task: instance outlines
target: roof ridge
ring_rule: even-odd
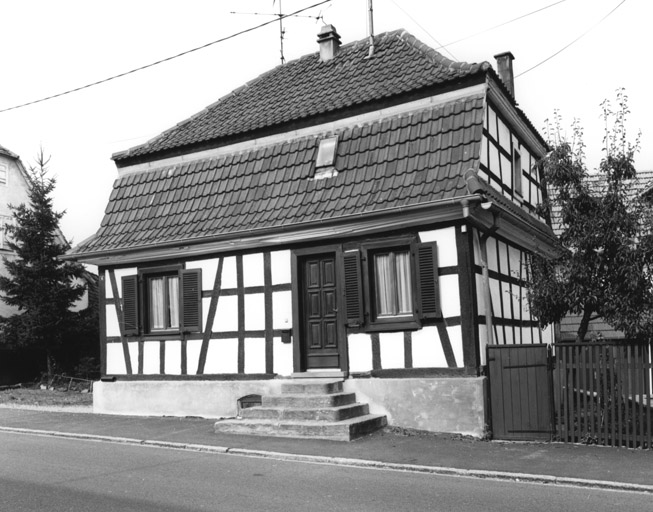
[[[445,56],[416,37],[411,33],[403,29],[392,32],[399,32],[398,37],[412,46],[433,61],[433,63],[452,69],[470,69],[477,68],[475,71],[479,70],[486,71],[491,68],[491,64],[487,61],[483,61],[479,63],[473,63],[465,61],[455,61]],[[391,32],[386,33],[391,35]]]
[[[184,145],[191,139],[197,142],[223,137],[231,130],[231,134],[239,133],[289,120],[288,116],[263,111],[260,115],[245,116],[249,122],[238,122],[238,103],[247,103],[250,90],[254,95],[260,87],[265,91],[267,83],[277,81],[289,83],[297,73],[307,71],[309,76],[330,73],[338,73],[339,62],[352,63],[357,57],[357,52],[369,45],[369,38],[363,38],[343,44],[335,58],[321,66],[319,59],[320,51],[314,51],[267,70],[219,98],[199,111],[143,143],[113,154],[112,159],[116,161]],[[396,52],[384,53],[384,47],[402,47],[405,54],[413,53],[413,65],[410,74],[423,76],[419,79],[412,75],[412,82],[400,87],[395,84],[394,94],[421,87],[427,82],[445,82],[461,76],[474,74],[492,68],[488,62],[474,63],[452,61],[421,41],[404,29],[400,28],[375,35],[374,40],[380,49],[375,55],[379,60],[367,58],[357,64],[363,70],[392,64],[398,62]],[[338,98],[344,106],[377,99],[382,95],[378,90],[370,89],[362,93]],[[321,105],[311,105],[305,111],[293,113],[293,120],[327,111],[334,105],[330,103]],[[175,140],[176,134],[186,132],[192,134],[185,139]],[[223,124],[231,128],[206,128]],[[193,126],[199,126],[204,132],[195,131]]]

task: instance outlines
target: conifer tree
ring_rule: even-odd
[[[70,246],[59,231],[59,223],[65,212],[53,211],[52,193],[55,187],[55,179],[47,177],[48,160],[41,150],[36,160],[37,166],[29,170],[30,183],[29,204],[10,205],[13,215],[12,224],[7,227],[7,245],[14,255],[3,259],[7,274],[0,277],[0,294],[6,303],[17,308],[17,314],[0,320],[4,341],[12,346],[37,348],[44,352],[49,377],[53,374],[57,352],[61,349],[70,333],[74,331],[78,314],[71,311],[71,307],[84,294],[84,285],[79,282],[84,268],[78,263],[59,259]]]

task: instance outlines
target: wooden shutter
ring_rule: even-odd
[[[344,269],[345,291],[345,302],[347,325],[352,326],[359,326],[363,324],[363,308],[361,270],[360,259],[360,251],[357,250],[353,251],[348,251],[344,253]]]
[[[436,242],[430,242],[417,244],[416,251],[416,261],[419,317],[428,319],[433,318],[441,318],[441,313],[438,277],[437,246]]]
[[[123,336],[134,336],[139,334],[139,322],[138,299],[138,275],[130,275],[128,276],[123,276],[121,284],[122,286],[123,325],[122,332]]]
[[[201,304],[202,300],[201,277],[201,269],[180,270],[180,285],[181,295],[180,299],[181,317],[181,328],[182,332],[200,332],[202,329],[202,313]]]

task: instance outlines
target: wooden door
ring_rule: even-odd
[[[514,440],[550,440],[553,432],[551,368],[549,362],[549,347],[543,344],[515,345],[488,346],[487,355],[490,392],[490,403],[492,422],[492,434],[495,439]]]
[[[302,344],[303,359],[305,363],[305,369],[334,368],[340,368],[338,336],[338,322],[336,260],[335,253],[305,257],[302,266],[302,325],[303,329]]]

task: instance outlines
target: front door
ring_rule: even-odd
[[[305,369],[340,368],[340,363],[338,344],[338,332],[336,260],[335,254],[308,255],[302,262],[302,352]]]

